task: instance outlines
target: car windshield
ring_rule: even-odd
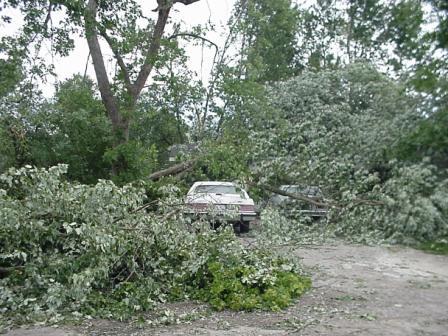
[[[197,186],[194,192],[197,193],[206,193],[225,194],[240,194],[239,190],[237,187],[230,185],[201,185]]]

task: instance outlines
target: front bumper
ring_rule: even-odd
[[[248,213],[240,214],[240,220],[243,221],[253,221],[255,220],[257,215],[256,215],[255,211],[254,213]]]

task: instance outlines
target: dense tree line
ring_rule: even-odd
[[[446,46],[446,9],[441,2],[407,0],[384,3],[373,1],[316,1],[304,6],[289,1],[260,1],[236,0],[222,47],[205,38],[210,27],[198,27],[187,33],[177,22],[167,31],[166,21],[172,6],[177,2],[187,5],[196,1],[159,2],[153,19],[147,18],[137,2],[109,4],[93,1],[55,2],[35,1],[33,10],[22,2],[3,1],[3,6],[19,9],[24,14],[24,25],[18,35],[2,37],[1,86],[0,170],[27,164],[45,167],[67,162],[69,179],[85,183],[111,178],[119,184],[147,178],[151,173],[168,167],[168,152],[172,145],[190,143],[196,148],[194,166],[178,181],[185,186],[197,179],[238,179],[273,183],[321,184],[335,200],[380,196],[368,193],[381,187],[401,168],[424,163],[437,167],[433,171],[441,183],[446,176],[447,160],[447,133],[444,127],[447,115]],[[52,65],[42,59],[39,52],[46,40],[51,39],[54,54],[67,55],[73,47],[72,33],[79,29],[89,44],[94,66],[97,71],[96,81],[80,74],[59,84],[51,100],[39,93],[39,82],[52,74]],[[210,79],[205,87],[188,68],[188,59],[180,39],[217,48]],[[116,67],[113,73],[102,73],[104,59],[100,58],[97,39],[102,39],[112,51]],[[64,24],[48,25],[52,14],[62,10],[66,14]],[[189,152],[177,156],[180,161],[189,159]],[[147,26],[140,26],[137,21],[144,18]],[[144,86],[150,72],[153,80]],[[5,23],[13,20],[4,15]]]
[[[228,24],[228,35],[215,60],[209,87],[201,87],[187,67],[187,58],[178,41],[181,37],[174,38],[165,32],[166,19],[173,4],[158,3],[156,18],[147,20],[147,26],[141,28],[136,21],[145,15],[138,3],[108,4],[93,1],[55,2],[35,1],[34,7],[17,2],[4,1],[4,8],[13,7],[23,12],[25,21],[22,29],[16,36],[4,36],[0,45],[3,54],[1,91],[2,115],[2,169],[29,163],[47,167],[58,162],[70,163],[70,176],[86,183],[114,175],[117,181],[132,181],[162,167],[169,146],[177,143],[223,137],[236,127],[244,134],[252,116],[245,115],[252,109],[266,114],[266,119],[270,119],[268,103],[264,99],[266,86],[311,71],[337,70],[352,62],[366,62],[385,71],[407,89],[406,95],[411,94],[419,99],[415,108],[426,120],[408,135],[415,145],[419,133],[423,138],[415,155],[408,140],[401,140],[404,149],[398,150],[400,157],[418,158],[433,152],[437,163],[442,164],[443,149],[438,142],[443,143],[444,134],[434,130],[435,144],[427,139],[433,120],[443,120],[446,96],[446,51],[444,41],[446,34],[446,9],[441,2],[397,1],[385,4],[372,1],[317,1],[308,6],[295,5],[290,0],[274,1],[238,0]],[[60,85],[53,99],[44,99],[39,93],[38,82],[51,74],[52,65],[29,52],[39,50],[46,39],[51,39],[54,54],[67,55],[73,47],[72,33],[80,28],[90,45],[91,53],[95,50],[96,40],[102,39],[113,52],[113,57],[117,65],[115,73],[97,75],[98,86],[84,77],[76,77]],[[66,11],[63,25],[49,24],[50,17],[59,11]],[[140,93],[147,73],[154,73],[154,81]],[[188,38],[191,43],[208,32],[200,29]],[[102,67],[103,60],[92,54],[92,60],[96,70]],[[174,35],[181,32],[180,25],[174,25]],[[4,21],[14,23],[15,19],[5,16]],[[437,27],[434,32],[427,28],[428,24]]]

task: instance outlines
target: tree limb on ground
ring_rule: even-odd
[[[328,207],[330,206],[338,208],[340,206],[333,203],[323,203],[314,199],[299,194],[287,192],[277,188],[268,185],[253,183],[249,182],[248,184],[254,187],[257,187],[267,191],[269,191],[280,195],[289,197],[293,199],[304,201],[311,204],[322,207]]]
[[[24,269],[24,266],[14,266],[10,267],[0,267],[0,279],[8,276],[13,272],[17,270]]]
[[[273,193],[309,203],[321,207],[330,207],[338,209],[347,208],[351,209],[361,205],[378,206],[384,206],[386,203],[376,200],[354,199],[350,204],[342,204],[328,199],[323,202],[319,200],[299,194],[289,192],[264,184],[259,184],[252,182],[248,182],[249,185],[253,187],[257,187]],[[153,173],[149,176],[149,180],[156,181],[165,176],[177,175],[192,169],[198,158],[182,162],[165,169]]]
[[[274,187],[267,185],[263,185],[255,183],[249,183],[248,184],[254,187],[258,187],[264,190],[266,190],[280,195],[289,197],[293,199],[300,200],[317,206],[324,207],[331,207],[339,209],[346,208],[352,209],[358,206],[364,205],[375,206],[383,206],[386,204],[381,201],[376,200],[354,199],[351,203],[347,204],[343,204],[335,202],[336,201],[325,200],[325,203],[309,197],[302,195],[294,193],[290,193]]]
[[[198,159],[193,159],[191,160],[185,161],[162,170],[153,173],[149,176],[149,180],[156,181],[163,177],[167,176],[176,175],[181,173],[193,167],[197,160]]]

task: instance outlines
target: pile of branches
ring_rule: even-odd
[[[67,182],[64,178],[68,166],[60,165],[47,169],[34,168],[29,166],[19,169],[11,169],[0,177],[0,268],[0,323],[29,323],[37,321],[54,321],[67,315],[81,317],[85,315],[124,319],[153,308],[160,302],[194,296],[206,301],[221,302],[218,308],[230,307],[244,309],[284,307],[289,301],[275,302],[275,295],[263,296],[267,290],[271,293],[280,285],[284,293],[285,282],[280,283],[275,279],[291,279],[290,299],[300,293],[294,289],[302,281],[295,263],[255,249],[248,253],[236,238],[231,227],[213,232],[207,222],[190,220],[184,217],[177,189],[167,185],[159,192],[164,196],[157,201],[157,210],[148,211],[148,201],[144,188],[130,185],[119,187],[110,181],[103,180],[92,186]],[[240,289],[250,291],[246,299],[257,304],[235,306],[235,295],[228,291],[217,293],[213,286],[220,286],[221,273],[212,267],[218,265],[226,265],[236,270],[232,284],[238,281]],[[258,288],[255,300],[253,288]],[[308,282],[304,279],[304,289]]]

